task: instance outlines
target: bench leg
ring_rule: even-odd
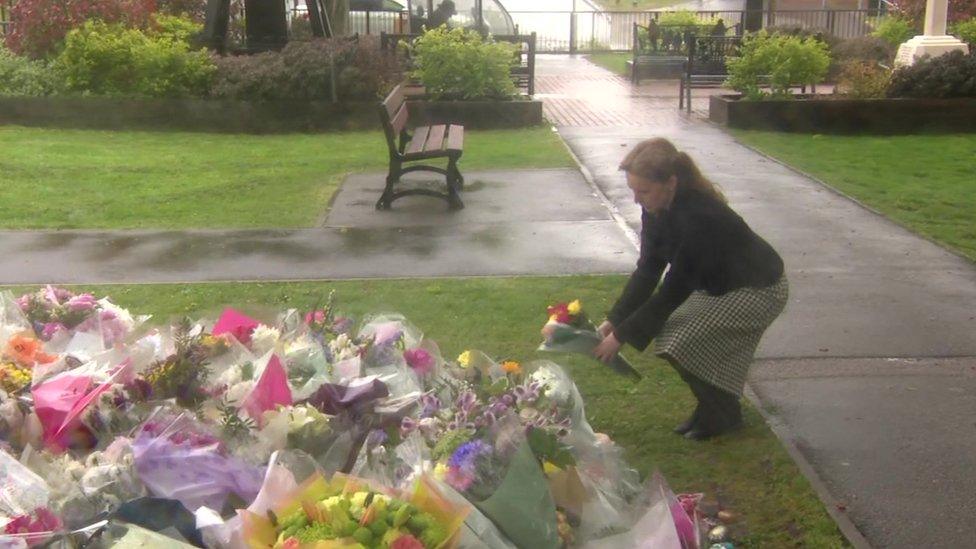
[[[391,208],[394,192],[394,187],[399,180],[402,172],[401,169],[402,165],[399,161],[391,160],[384,190],[381,196],[374,207],[378,210],[387,210]]]
[[[679,82],[679,110],[684,107],[684,103],[685,83],[683,77]]]
[[[464,182],[463,177],[457,167],[457,157],[450,157],[447,172],[448,202],[451,209],[459,210],[465,207],[460,197],[459,192],[463,187]]]

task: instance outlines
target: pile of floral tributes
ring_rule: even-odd
[[[590,429],[577,388],[562,368],[550,361],[495,361],[479,351],[465,351],[454,361],[443,360],[436,345],[399,315],[377,315],[358,324],[336,313],[332,297],[314,311],[285,311],[264,323],[228,308],[215,322],[185,322],[162,329],[104,299],[49,287],[18,298],[0,293],[0,547],[57,546],[112,546],[177,547],[182,544],[223,548],[373,547],[391,549],[457,547],[698,547],[692,499],[675,498],[657,474],[642,484],[611,439]]]

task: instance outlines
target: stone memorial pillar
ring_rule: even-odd
[[[946,34],[946,27],[948,11],[948,0],[927,0],[924,24],[923,35],[917,36],[900,45],[895,61],[895,67],[911,65],[920,58],[925,55],[936,57],[955,50],[968,51],[967,44],[956,38]]]

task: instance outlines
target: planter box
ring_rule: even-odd
[[[138,99],[91,97],[15,97],[0,99],[0,124],[87,129],[133,129],[247,133],[311,132],[348,129],[379,129],[376,102],[343,103],[283,101],[253,102],[193,99]]]
[[[642,79],[679,79],[684,75],[687,56],[670,56],[672,57],[663,56],[659,57],[649,57],[639,58],[637,64],[637,71],[636,78],[638,81]],[[632,59],[625,62],[628,70],[628,74],[633,75],[633,69],[634,62]]]
[[[422,99],[407,101],[411,125],[451,124],[462,124],[467,129],[519,128],[543,124],[543,103],[537,100],[489,101],[436,101]]]
[[[287,101],[253,102],[195,99],[139,99],[92,97],[0,97],[0,124],[46,127],[119,130],[133,129],[240,133],[259,133],[316,132],[355,129],[379,129],[378,102],[350,102],[342,103]],[[539,125],[543,122],[541,101],[411,101],[409,105],[412,124],[457,123],[472,129],[521,127]]]
[[[734,128],[800,132],[893,134],[929,131],[954,132],[971,132],[976,130],[976,98],[944,99],[812,99],[808,96],[799,96],[792,100],[775,100],[757,101],[743,100],[737,95],[716,95],[710,97],[709,118],[714,122]]]

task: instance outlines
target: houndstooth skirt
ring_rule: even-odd
[[[784,274],[777,283],[765,288],[742,288],[720,296],[714,296],[702,291],[693,292],[670,316],[655,341],[655,354],[670,359],[699,378],[719,388],[738,396],[742,395],[748,371],[761,336],[784,308],[788,297],[788,282]]]

